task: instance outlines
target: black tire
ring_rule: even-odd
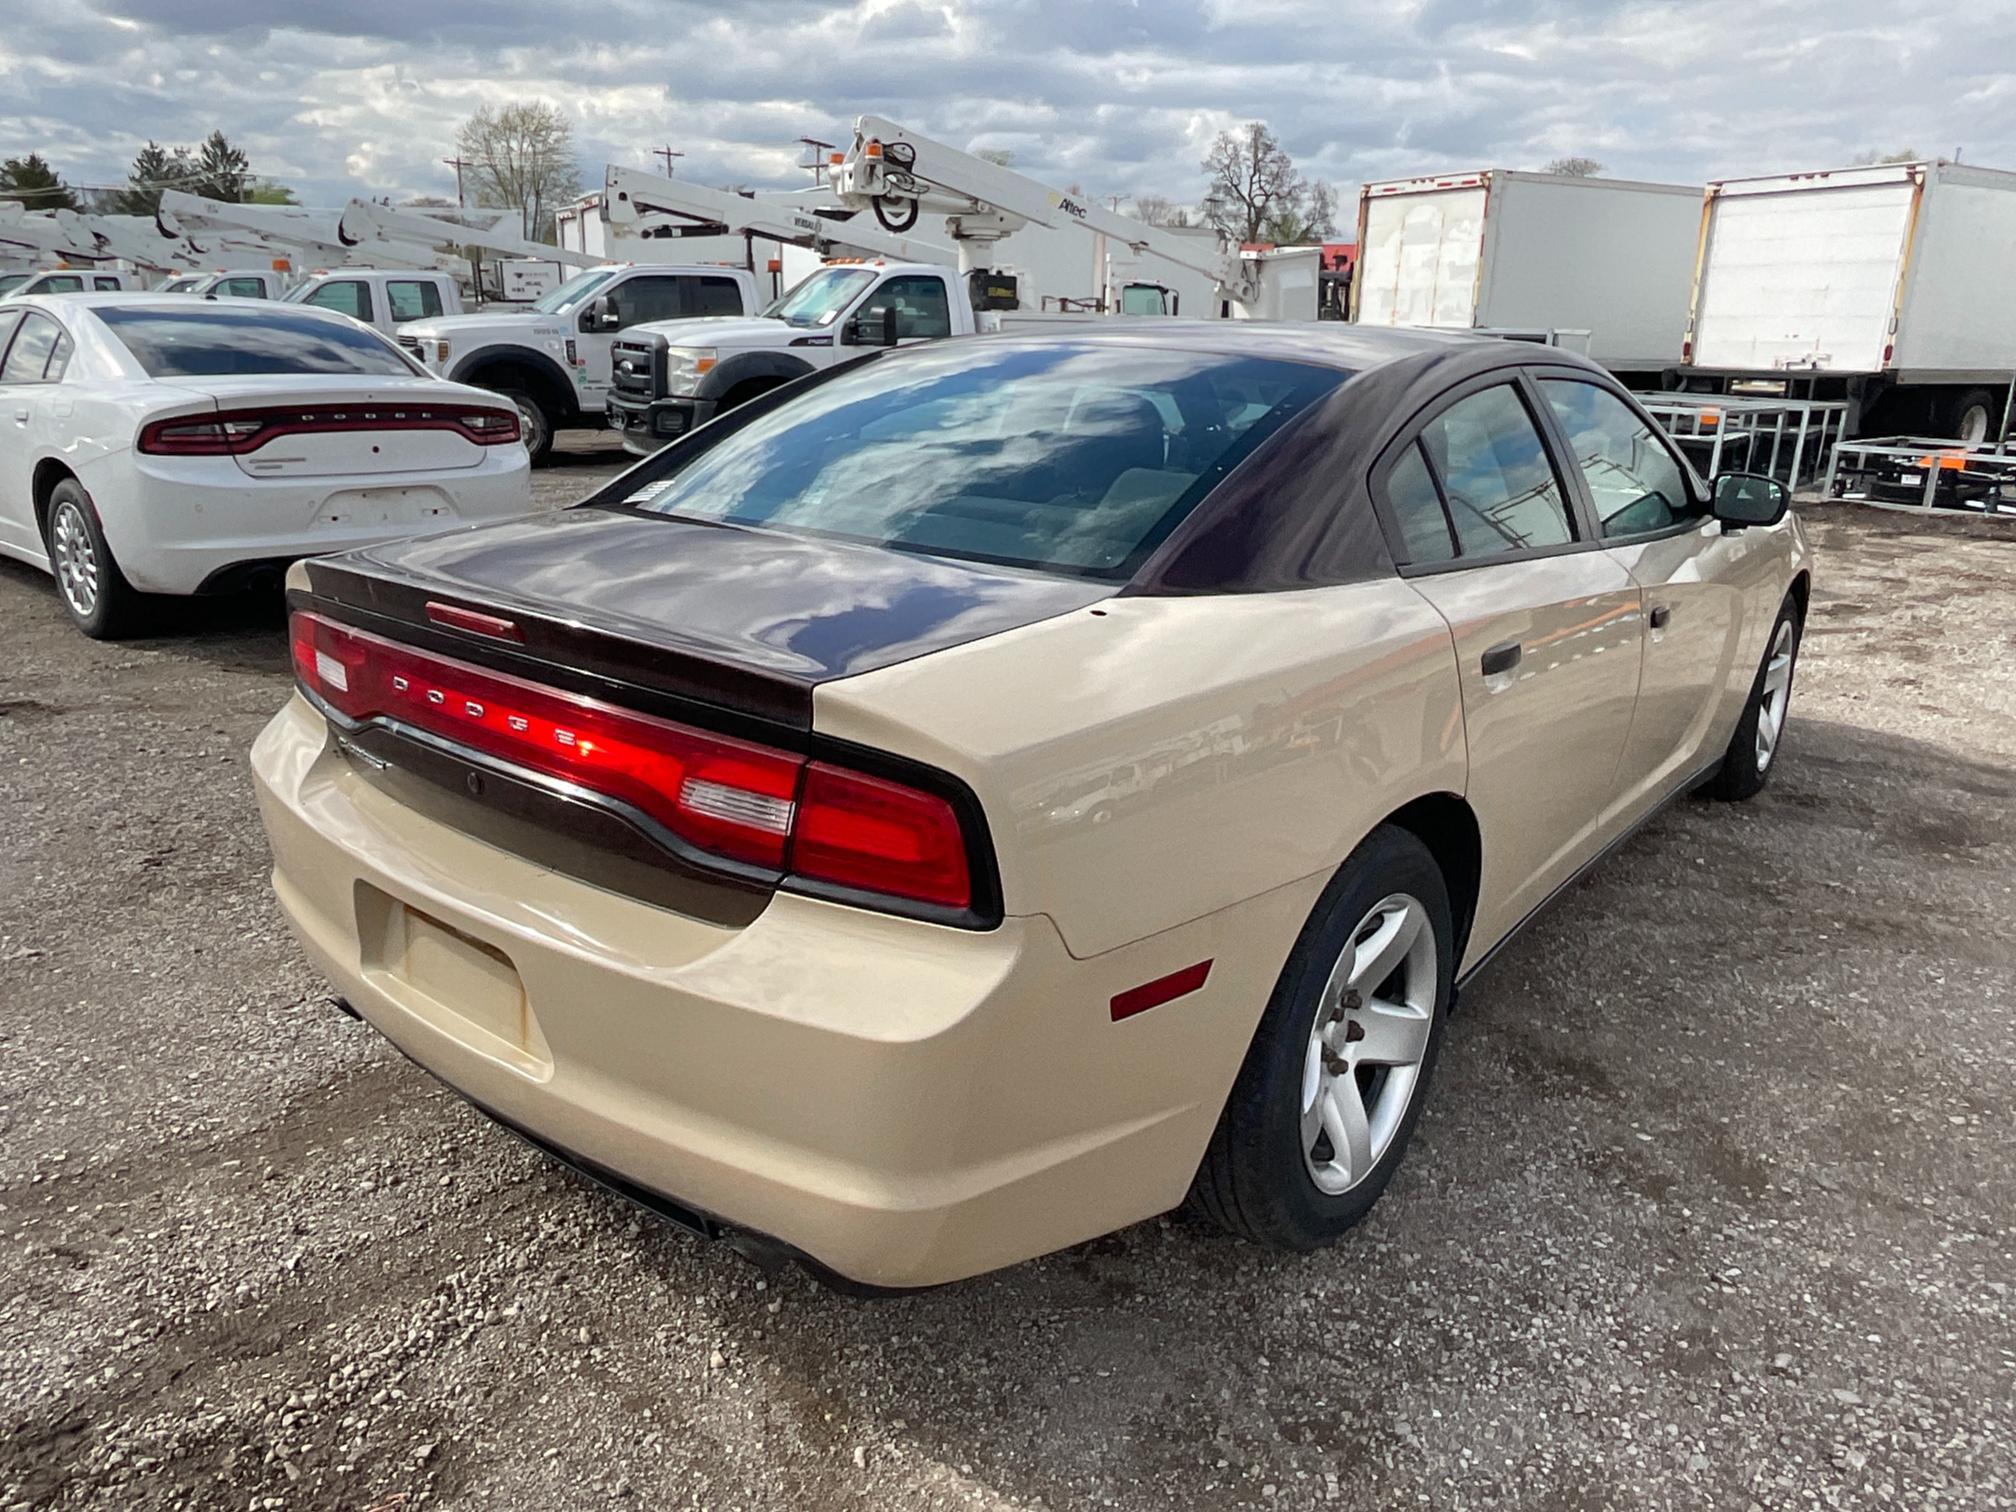
[[[530,392],[522,389],[501,388],[495,391],[502,398],[510,400],[520,412],[521,430],[532,466],[541,466],[549,459],[554,439],[556,417],[545,404]]]
[[[1975,388],[1963,391],[1943,405],[1941,414],[1942,430],[1956,439],[1972,444],[1981,444],[1995,441],[2000,429],[2003,409],[2002,396],[1987,388]]]
[[[1441,870],[1424,844],[1407,830],[1382,825],[1353,852],[1329,884],[1291,953],[1262,1017],[1192,1186],[1191,1206],[1223,1230],[1270,1248],[1302,1252],[1328,1245],[1365,1216],[1378,1199],[1404,1155],[1427,1096],[1452,994],[1455,945],[1448,890]],[[1354,1184],[1336,1194],[1320,1188],[1302,1139],[1304,1074],[1310,1069],[1311,1039],[1333,970],[1374,908],[1400,895],[1419,901],[1433,942],[1432,1002],[1416,1074],[1389,1140]]]
[[[1708,797],[1724,801],[1744,801],[1764,790],[1775,767],[1792,692],[1803,626],[1796,602],[1788,598],[1773,624],[1748,699],[1720,766],[1697,791]],[[1765,715],[1766,682],[1783,634],[1789,636],[1786,646],[1789,654],[1782,691],[1786,709],[1777,714],[1777,730],[1767,754],[1759,751],[1758,732]]]
[[[93,502],[77,480],[66,478],[56,483],[49,497],[44,524],[45,545],[56,582],[58,600],[79,630],[94,639],[115,641],[145,629],[146,599],[126,581],[107,542]]]

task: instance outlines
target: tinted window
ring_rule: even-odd
[[[1348,376],[1338,370],[1217,354],[1072,345],[1032,347],[988,342],[924,348],[840,374],[697,452],[674,452],[629,474],[624,497],[653,512],[718,520],[1095,577],[1124,577],[1264,438]]]
[[[38,383],[44,381],[45,370],[63,334],[56,322],[30,311],[25,315],[0,367],[0,383]]]
[[[48,382],[60,382],[65,375],[74,350],[74,345],[68,332],[61,332],[44,367],[44,379]]]
[[[111,277],[97,277],[93,279],[94,289],[101,291],[118,291],[122,286],[119,279]]]
[[[162,286],[158,292],[165,293],[181,293],[188,292],[194,289],[200,279],[195,277],[182,277],[170,281]]]
[[[1625,535],[1664,529],[1699,516],[1701,510],[1692,503],[1680,464],[1647,424],[1623,400],[1593,384],[1570,380],[1543,380],[1542,387],[1569,440],[1571,451],[1587,482],[1599,521],[1606,535]]]
[[[368,287],[358,280],[341,280],[322,284],[299,302],[304,304],[332,310],[352,317],[368,324],[373,320],[372,303]]]
[[[62,275],[47,277],[35,287],[35,293],[46,294],[83,291],[84,283],[81,276]]]
[[[274,304],[256,311],[196,301],[188,310],[107,306],[95,312],[151,377],[335,373],[411,377],[415,369],[378,333]]]
[[[691,281],[689,291],[691,298],[689,313],[695,316],[736,316],[744,313],[740,287],[734,280],[716,277],[702,277]]]
[[[899,340],[918,338],[945,338],[952,332],[945,286],[941,279],[925,276],[893,277],[874,291],[862,308],[861,318],[873,324],[882,320],[885,309],[894,308],[896,316],[896,335]]]
[[[1400,528],[1408,561],[1417,564],[1448,560],[1456,555],[1449,524],[1438,490],[1417,443],[1409,447],[1389,473],[1385,485],[1386,500]]]
[[[443,312],[438,286],[430,282],[402,280],[388,282],[386,291],[392,322],[398,323],[440,316]]]
[[[265,286],[260,279],[248,277],[225,279],[216,291],[219,295],[229,297],[262,298],[266,296]]]
[[[683,285],[690,280],[666,276],[642,276],[629,279],[610,292],[609,299],[617,308],[622,328],[647,322],[675,319],[685,314]]]
[[[1460,400],[1423,428],[1421,441],[1440,481],[1462,555],[1467,557],[1564,544],[1574,539],[1561,487],[1547,456],[1541,435],[1515,388],[1501,384]]]

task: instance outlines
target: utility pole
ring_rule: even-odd
[[[665,160],[665,176],[669,178],[674,176],[674,159],[685,156],[684,152],[672,149],[667,145],[653,151],[652,155]]]
[[[445,165],[452,166],[456,171],[457,194],[457,205],[466,208],[466,199],[464,193],[463,170],[472,164],[460,157],[459,153],[450,159],[441,160]]]

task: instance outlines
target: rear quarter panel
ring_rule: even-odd
[[[998,855],[1007,912],[1049,914],[1075,957],[1093,956],[1336,867],[1380,819],[1418,795],[1464,789],[1465,750],[1460,698],[1448,626],[1405,582],[1395,579],[1255,596],[1122,598],[817,689],[813,725],[821,732],[916,758],[960,775],[982,799]]]

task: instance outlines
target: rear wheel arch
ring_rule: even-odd
[[[1442,791],[1418,797],[1387,816],[1381,823],[1407,830],[1423,843],[1442,872],[1448,889],[1458,965],[1466,952],[1481,888],[1482,833],[1473,809],[1463,797]]]
[[[52,458],[46,458],[37,463],[32,473],[30,494],[38,536],[46,540],[52,493],[58,484],[66,479],[76,481],[76,475],[65,463]]]

